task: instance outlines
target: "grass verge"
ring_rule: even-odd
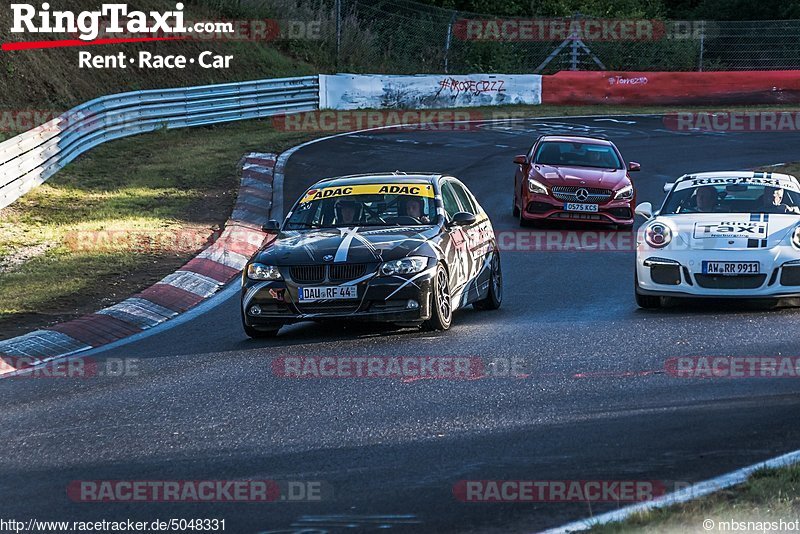
[[[191,258],[230,215],[238,186],[237,163],[247,151],[278,152],[309,139],[334,133],[330,131],[289,132],[276,129],[272,120],[238,122],[219,126],[156,132],[103,144],[0,213],[0,340],[88,313],[121,300],[163,278]],[[502,108],[468,108],[482,117],[560,116],[674,112],[679,108],[575,106],[510,106]],[[760,107],[726,109],[765,109]]]
[[[79,316],[125,299],[177,269],[203,248],[228,217],[235,201],[239,182],[237,162],[248,151],[279,151],[310,138],[307,134],[276,132],[268,121],[253,121],[214,127],[158,132],[112,142],[97,148],[12,205],[0,211],[0,340]]]
[[[800,466],[796,465],[784,468],[760,470],[753,474],[745,483],[681,505],[651,511],[636,515],[623,522],[594,527],[590,532],[603,534],[630,533],[737,532],[777,532],[797,531],[800,527],[797,522],[800,517]],[[793,529],[785,524],[795,521]]]

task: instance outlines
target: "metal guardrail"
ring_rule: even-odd
[[[108,141],[150,131],[214,124],[319,109],[319,76],[309,76],[163,90],[148,90],[105,96],[80,105],[45,124],[0,143],[0,209],[4,208],[35,187],[39,185],[80,155],[94,147]]]

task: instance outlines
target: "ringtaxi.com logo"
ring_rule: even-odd
[[[318,40],[322,38],[322,20],[304,20],[250,19],[203,21],[188,20],[185,15],[183,2],[176,3],[174,10],[162,12],[130,10],[126,3],[103,4],[99,10],[78,12],[53,10],[45,1],[38,10],[33,4],[21,3],[11,4],[13,23],[10,29],[11,34],[61,34],[79,42],[53,42],[31,46],[24,43],[4,43],[3,50],[15,50],[40,47],[75,46],[83,42],[101,42],[95,44],[110,44],[116,41],[134,40],[138,41],[176,39],[248,41],[299,40]]]
[[[102,5],[101,9],[94,11],[84,11],[77,13],[70,11],[50,11],[50,4],[45,2],[38,11],[34,5],[23,3],[10,5],[14,22],[10,29],[11,33],[66,34],[77,34],[80,41],[95,41],[103,31],[109,34],[184,34],[193,32],[197,28],[207,31],[232,32],[234,27],[229,23],[197,23],[193,26],[186,25],[183,3],[176,3],[174,10],[165,12],[151,11],[147,12],[130,10],[127,4],[116,3]],[[106,24],[101,26],[101,20]]]

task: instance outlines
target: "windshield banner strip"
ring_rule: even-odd
[[[433,188],[430,184],[361,184],[363,185],[343,186],[310,189],[306,192],[300,204],[308,203],[312,201],[335,197],[357,195],[381,194],[392,195],[404,195],[434,198],[435,194]]]
[[[757,176],[751,177],[718,177],[687,179],[678,183],[676,190],[681,190],[711,185],[760,185],[768,187],[786,189],[795,192],[800,192],[797,183],[792,180],[778,177],[766,176],[761,177]]]

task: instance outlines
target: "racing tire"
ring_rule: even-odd
[[[473,308],[479,310],[496,310],[501,306],[503,295],[503,285],[500,258],[499,254],[495,253],[492,259],[489,286],[487,292],[487,296],[483,299],[473,302]]]
[[[640,308],[647,309],[656,309],[661,307],[661,297],[657,296],[640,294],[639,292],[638,275],[635,275],[635,297],[636,303]]]
[[[257,328],[247,325],[243,318],[242,320],[243,328],[247,336],[254,339],[275,338],[283,324],[277,324],[261,328]]]
[[[423,323],[422,328],[427,331],[441,331],[448,330],[452,323],[453,307],[449,284],[449,278],[446,269],[439,263],[432,284],[433,285],[431,317]]]
[[[519,217],[520,215],[520,209],[517,207],[515,198],[512,198],[512,216],[515,217]]]

